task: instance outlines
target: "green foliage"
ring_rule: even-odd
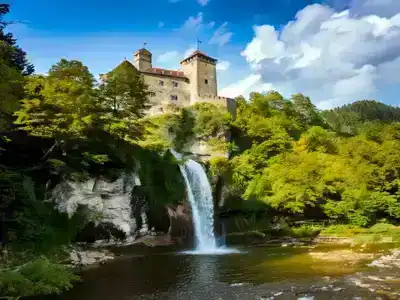
[[[336,236],[351,237],[360,234],[364,234],[368,231],[367,230],[358,226],[354,225],[339,224],[337,225],[331,225],[325,228],[321,231],[321,235],[324,236]]]
[[[395,226],[391,224],[383,223],[378,223],[369,228],[369,230],[370,232],[378,234],[382,233],[389,232],[394,229],[395,229]]]
[[[376,121],[383,122],[400,122],[400,108],[388,105],[372,100],[364,100],[362,101],[358,101],[347,105],[322,112],[323,116],[327,122],[335,131],[354,134],[359,133],[359,129],[364,122]]]
[[[362,102],[338,110],[342,113],[336,115],[346,120],[339,124],[332,123],[329,119],[333,114],[316,110],[309,98],[299,94],[293,95],[290,102],[275,92],[264,94],[252,93],[248,102],[242,98],[237,99],[237,118],[233,123],[236,134],[235,138],[240,148],[229,162],[231,173],[232,183],[244,199],[262,201],[271,207],[285,214],[311,214],[319,218],[328,218],[361,226],[370,226],[382,215],[396,220],[400,217],[399,178],[400,146],[399,123],[386,124],[380,121],[396,120],[393,113],[396,109],[383,106],[375,102]],[[352,133],[357,132],[357,136],[344,136],[342,132]],[[325,121],[331,125],[331,130]]]
[[[299,93],[299,94],[292,95],[291,99],[293,103],[293,106],[296,112],[298,112],[300,120],[304,125],[309,126],[316,125],[320,126],[324,126],[325,125],[323,120],[318,112],[316,108],[312,103],[309,97],[307,97]]]
[[[359,244],[367,244],[376,243],[384,240],[387,238],[389,238],[385,240],[392,240],[393,242],[400,241],[400,228],[388,223],[378,223],[373,226],[368,228],[364,228],[354,225],[338,224],[340,225],[332,225],[323,229],[320,234],[323,236],[350,237],[354,239],[354,243]]]
[[[142,125],[138,120],[144,116],[145,109],[150,108],[149,97],[154,94],[149,91],[148,87],[144,82],[143,76],[140,75],[131,63],[125,61],[109,73],[104,76],[102,82],[99,87],[99,101],[101,104],[101,114],[99,118],[102,122],[105,130],[111,134],[132,142],[136,142],[140,138],[143,131]]]
[[[28,63],[25,52],[16,45],[16,40],[11,32],[5,33],[5,29],[9,23],[4,21],[4,17],[9,11],[9,4],[0,4],[0,132],[9,131],[13,121],[12,115],[19,107],[19,101],[23,96],[23,75],[27,75],[33,72],[33,66]]]
[[[168,151],[161,155],[157,153],[145,150],[138,153],[140,165],[139,173],[143,187],[148,198],[151,207],[162,206],[168,204],[177,204],[182,202],[185,197],[185,185],[179,169],[178,163],[173,155]]]
[[[323,227],[318,225],[306,224],[305,224],[298,227],[294,227],[290,228],[290,236],[299,237],[299,238],[314,237],[318,235]]]
[[[166,150],[172,148],[179,152],[182,152],[188,149],[195,139],[195,134],[193,130],[195,123],[195,119],[191,111],[185,107],[174,112],[164,114],[160,116],[152,117],[149,120],[149,126],[146,134],[144,138],[140,143],[141,146],[148,149],[157,150]]]
[[[28,263],[15,270],[0,271],[0,296],[3,297],[15,298],[38,295],[59,294],[64,291],[68,290],[72,287],[72,283],[80,279],[78,276],[74,275],[68,267],[52,263],[48,260],[44,258],[41,258]]]
[[[169,112],[159,116],[149,118],[148,127],[144,139],[139,144],[143,147],[154,150],[164,150],[172,148],[179,152],[188,152],[195,142],[203,142],[208,146],[211,151],[220,151],[227,152],[230,146],[227,141],[226,136],[231,120],[231,116],[225,109],[210,103],[198,103],[190,107],[181,108],[175,107]]]
[[[230,168],[228,160],[226,157],[222,157],[216,156],[217,157],[213,157],[209,160],[210,172],[212,176],[227,176],[230,171]]]
[[[85,139],[90,127],[96,116],[95,112],[99,109],[99,104],[94,94],[94,78],[89,72],[87,68],[77,61],[69,61],[62,59],[59,63],[55,65],[50,69],[48,77],[40,76],[33,76],[29,78],[25,88],[26,97],[22,102],[22,108],[14,114],[17,116],[16,124],[33,136],[37,136],[47,138],[52,138],[59,142],[72,138],[79,139]]]
[[[0,212],[7,216],[9,211],[14,212],[11,216],[8,235],[8,241],[11,247],[17,250],[28,251],[31,253],[42,253],[49,254],[58,252],[62,245],[67,245],[73,241],[77,233],[85,224],[85,216],[83,211],[79,211],[71,220],[66,214],[57,212],[51,203],[43,201],[44,193],[43,188],[35,187],[35,184],[31,178],[15,172],[6,171],[0,173],[1,192],[0,197],[1,201]]]
[[[228,131],[231,120],[231,115],[223,108],[210,103],[197,103],[189,109],[194,113],[195,122],[193,130],[197,137],[201,139],[205,139],[223,135]]]
[[[4,20],[4,16],[9,13],[10,9],[10,4],[0,4],[0,46],[5,45],[8,47],[0,47],[0,60],[2,60],[5,65],[7,65],[16,70],[23,75],[29,75],[33,73],[34,69],[33,65],[29,63],[26,57],[26,53],[16,44],[16,40],[11,32],[5,33],[5,28],[11,23]]]

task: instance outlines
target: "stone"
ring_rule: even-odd
[[[114,255],[110,252],[106,250],[79,250],[73,249],[70,253],[70,262],[72,265],[79,266],[87,266],[97,264],[103,264],[109,261],[114,259]]]
[[[400,268],[400,249],[396,249],[392,251],[390,255],[387,255],[383,256],[369,264],[369,266],[381,268]]]

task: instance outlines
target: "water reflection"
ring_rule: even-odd
[[[115,300],[136,299],[144,300],[157,299],[205,299],[210,300],[222,294],[226,295],[220,299],[243,299],[233,293],[242,292],[242,289],[232,288],[231,284],[249,284],[248,293],[255,293],[255,287],[266,283],[279,282],[283,280],[295,280],[307,278],[318,278],[356,272],[358,267],[354,265],[348,266],[346,262],[330,263],[314,261],[308,253],[310,249],[278,248],[255,247],[247,249],[240,254],[220,255],[189,255],[180,253],[176,251],[160,253],[158,249],[144,252],[137,251],[104,266],[86,271],[82,274],[84,282],[78,285],[70,292],[63,295],[60,299],[77,300],[105,300],[111,299]]]

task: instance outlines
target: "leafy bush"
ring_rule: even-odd
[[[338,225],[332,225],[325,228],[321,231],[321,235],[332,236],[341,236],[350,237],[359,234],[368,232],[367,231],[367,230],[363,228],[354,225],[350,225],[340,224]]]
[[[0,297],[12,297],[16,298],[25,296],[59,294],[64,291],[72,288],[72,283],[80,279],[73,273],[68,267],[52,263],[48,259],[42,258],[26,264],[15,270],[4,271],[0,272]]]
[[[396,227],[391,224],[383,223],[379,223],[377,224],[376,224],[370,228],[369,229],[370,232],[373,233],[377,234],[380,233],[385,233],[389,232]]]
[[[294,227],[290,229],[290,233],[292,236],[299,237],[313,237],[317,235],[321,231],[322,227],[322,226],[317,225],[313,225],[305,224],[306,225],[302,225],[299,227]]]

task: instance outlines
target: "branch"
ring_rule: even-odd
[[[41,159],[42,160],[48,156],[58,144],[58,143],[56,140],[55,143],[53,145],[45,154]]]

